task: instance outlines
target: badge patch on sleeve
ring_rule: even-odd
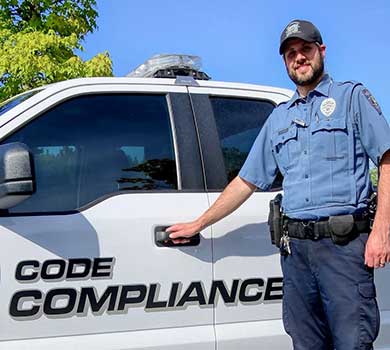
[[[378,103],[374,97],[369,91],[369,90],[365,88],[362,92],[365,97],[366,97],[369,102],[376,110],[379,114],[383,114],[382,113],[381,109]]]

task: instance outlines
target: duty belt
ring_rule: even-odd
[[[287,218],[287,223],[288,236],[293,238],[308,239],[317,240],[323,238],[327,238],[331,237],[331,229],[329,223],[329,218],[324,219],[320,221],[300,220],[293,219]],[[354,220],[352,232],[355,234],[366,233],[370,232],[370,226],[369,221],[366,216],[358,215],[360,216],[354,216]]]

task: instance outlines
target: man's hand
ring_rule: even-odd
[[[180,223],[173,225],[166,229],[167,232],[171,232],[169,236],[170,238],[174,244],[182,244],[189,243],[190,241],[189,237],[190,238],[195,235],[200,231],[202,227],[201,226],[197,221],[192,221],[194,222],[184,223]]]
[[[372,267],[376,268],[380,267],[384,267],[386,262],[390,263],[390,227],[385,227],[380,230],[374,228],[369,236],[366,247],[365,254],[365,263],[368,267]]]
[[[244,180],[238,176],[233,179],[221,194],[213,205],[202,215],[197,220],[186,223],[181,223],[170,226],[166,231],[171,233],[169,238],[176,244],[182,244],[187,243],[191,240],[188,239],[207,227],[218,221],[231,213],[241,205],[246,200],[247,200],[256,189],[256,186]]]
[[[382,157],[380,164],[380,176],[378,186],[378,198],[377,211],[376,213],[372,231],[367,242],[365,254],[365,262],[367,266],[376,268],[385,266],[385,263],[390,263],[390,151],[387,151]]]

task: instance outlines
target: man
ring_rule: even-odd
[[[294,20],[281,32],[280,53],[283,57],[287,72],[297,89],[291,100],[278,106],[269,117],[258,136],[239,175],[229,184],[214,204],[201,216],[193,222],[173,225],[168,230],[175,243],[185,242],[193,235],[229,214],[238,207],[258,188],[265,190],[270,187],[279,168],[284,177],[283,185],[284,195],[282,205],[286,218],[284,243],[281,261],[284,278],[283,293],[283,319],[285,328],[292,338],[295,349],[317,350],[326,349],[348,350],[357,349],[371,349],[379,330],[379,314],[376,302],[372,268],[384,267],[390,259],[390,129],[375,99],[365,87],[355,82],[336,82],[324,72],[325,45],[317,28],[308,21]],[[370,195],[369,158],[380,167],[377,211],[371,233],[368,237],[367,202]]]

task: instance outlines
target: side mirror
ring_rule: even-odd
[[[35,192],[35,182],[32,157],[30,150],[25,144],[16,142],[0,145],[0,209],[7,209],[15,206],[29,197]]]

